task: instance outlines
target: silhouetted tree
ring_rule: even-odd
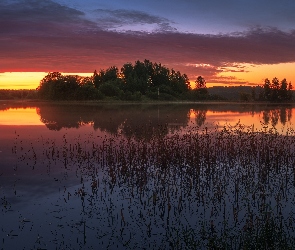
[[[208,92],[206,85],[206,81],[205,80],[202,76],[198,76],[195,82],[195,89],[201,94],[207,94]]]
[[[61,73],[57,72],[54,72],[50,73],[42,79],[38,88],[37,89],[39,96],[44,99],[53,100],[67,100],[74,99],[75,97],[75,93],[79,87],[79,80],[80,80],[79,76],[63,76]]]
[[[35,99],[39,96],[37,96],[37,91],[33,89],[17,89],[19,90],[11,89],[1,89],[0,92],[0,100],[13,100],[13,99],[17,100],[22,99]]]
[[[143,95],[147,95],[153,99],[158,99],[158,90],[160,94],[160,98],[168,99],[177,97],[181,94],[190,90],[189,80],[187,76],[181,74],[178,70],[177,72],[172,69],[171,71],[167,68],[157,63],[153,63],[148,60],[144,60],[144,62],[138,61],[135,62],[134,66],[130,63],[124,64],[121,70],[121,77],[124,83],[123,91],[127,92],[132,94],[138,92]]]
[[[264,97],[266,100],[270,100],[271,98],[271,84],[269,79],[267,77],[264,82],[263,89],[264,87]]]
[[[93,82],[95,87],[98,88],[104,83],[111,81],[116,81],[119,77],[119,75],[118,68],[114,66],[110,66],[107,70],[101,70],[99,71],[101,72],[97,73],[96,69],[93,74]]]
[[[153,63],[148,60],[142,62],[138,60],[134,64],[130,63],[123,64],[120,73],[118,68],[114,66],[110,67],[106,70],[95,71],[91,77],[85,77],[66,75],[56,72],[49,73],[41,81],[37,91],[40,98],[51,100],[74,100],[101,99],[105,96],[112,97],[123,100],[141,100],[142,96],[146,96],[152,99],[167,100],[188,99],[193,100],[198,99],[208,99],[209,97],[204,77],[199,76],[196,82],[196,90],[191,90],[190,82],[188,76],[172,69],[172,70],[158,63]]]
[[[292,91],[292,86],[291,82],[288,84],[286,79],[284,79],[280,82],[278,78],[274,77],[270,83],[270,80],[267,78],[265,79],[263,87],[264,91],[264,100],[277,102],[284,101],[288,101],[292,99],[292,94],[291,89]]]
[[[101,99],[102,97],[101,93],[96,89],[93,82],[94,77],[82,77],[75,75],[63,75],[59,72],[53,72],[47,74],[40,82],[40,84],[37,89],[38,95],[41,99],[54,100],[82,100],[97,99]]]
[[[123,90],[131,93],[138,92],[145,94],[149,87],[149,80],[148,82],[149,76],[147,70],[145,67],[145,64],[139,61],[137,61],[134,66],[130,63],[124,64],[121,70],[121,73],[122,79],[124,83]]]
[[[252,87],[251,90],[251,97],[254,102],[256,99],[256,91],[255,87]]]
[[[242,92],[238,93],[240,94],[240,100],[246,102],[252,101],[251,100],[251,94],[249,93]]]

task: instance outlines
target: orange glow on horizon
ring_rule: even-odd
[[[213,83],[207,82],[207,87],[218,86],[228,86],[251,85],[262,85],[265,79],[267,78],[271,80],[276,77],[280,80],[286,78],[288,82],[292,82],[294,86],[295,80],[295,73],[294,71],[295,63],[282,63],[280,64],[270,64],[258,65],[244,64],[238,65],[242,67],[240,71],[232,67],[228,67],[224,68],[222,73],[218,74],[217,78],[220,77],[228,80],[228,84],[220,83]],[[246,84],[235,84],[235,82],[246,82]]]
[[[0,73],[0,89],[35,89],[39,86],[40,80],[41,80],[49,73],[47,72],[3,72],[5,73]],[[90,76],[94,74],[92,73],[68,73],[60,72],[64,75],[73,75],[86,76]]]
[[[266,65],[236,64],[239,66],[238,67],[234,66],[222,67],[220,68],[221,72],[216,75],[210,76],[204,76],[206,81],[206,86],[209,88],[215,86],[230,86],[249,85],[247,86],[256,85],[262,85],[265,78],[269,78],[270,80],[276,77],[280,80],[286,78],[288,82],[292,82],[295,86],[295,63],[280,63],[282,64]],[[49,72],[5,72],[0,74],[0,89],[35,89],[39,86],[40,80],[44,78]],[[64,75],[92,76],[94,73],[68,73],[60,72]],[[195,86],[195,81],[194,77],[190,77],[190,83],[192,90]],[[199,75],[198,72],[191,71],[193,72],[183,72],[189,75]],[[210,78],[215,80],[214,82],[210,82]]]

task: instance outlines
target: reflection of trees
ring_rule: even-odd
[[[57,104],[19,103],[14,103],[2,105],[1,110],[6,110],[12,108],[38,107],[37,112],[40,116],[40,120],[51,130],[59,130],[63,128],[78,128],[84,124],[92,124],[95,130],[98,129],[113,134],[120,132],[128,136],[134,135],[138,137],[142,136],[149,137],[156,133],[166,134],[170,131],[177,130],[182,127],[187,125],[189,117],[188,116],[190,109],[195,113],[196,124],[199,126],[203,125],[206,119],[206,111],[221,112],[236,112],[254,114],[262,114],[262,119],[265,124],[269,124],[276,126],[279,122],[284,125],[287,122],[291,120],[292,114],[292,105],[251,105],[244,104],[240,105],[224,104],[190,104],[166,105],[162,104],[158,105],[138,104],[130,105],[100,104],[90,105],[92,104],[79,105]]]
[[[124,122],[121,127],[122,133],[128,136],[134,135],[137,137],[151,138],[150,137],[155,134],[160,134],[164,135],[171,131],[177,130],[187,125],[189,118],[189,107],[185,106],[178,106],[171,105],[167,106],[154,106],[145,108],[135,108],[132,113],[130,112],[126,114],[126,118]]]
[[[285,107],[281,107],[276,109],[271,109],[263,111],[263,116],[262,114],[263,122],[268,125],[270,122],[272,126],[276,126],[278,124],[279,120],[281,124],[285,125],[286,123],[287,122],[291,120],[292,116],[292,111],[291,107],[289,108]]]
[[[270,117],[269,116],[269,112],[267,111],[263,111],[263,116],[262,117],[265,124],[269,124]]]
[[[48,129],[52,130],[56,130],[58,131],[63,128],[79,128],[80,126],[79,119],[75,119],[77,118],[70,115],[73,113],[73,109],[69,106],[64,106],[64,108],[58,108],[58,106],[43,106],[38,108],[37,109],[37,113],[40,117],[41,122],[45,124]]]
[[[56,105],[54,106],[40,106],[37,110],[41,120],[50,130],[59,130],[62,128],[77,128],[84,124],[88,124],[92,123],[95,130],[98,129],[114,134],[120,132],[128,136],[145,137],[150,137],[156,133],[165,135],[171,130],[175,130],[187,125],[189,118],[189,107],[185,105],[107,105],[85,106]]]
[[[279,110],[273,110],[271,113],[271,122],[272,126],[276,126],[278,124],[279,116]]]
[[[1,111],[5,111],[11,109],[15,109],[24,108],[22,109],[31,108],[35,108],[36,106],[29,103],[25,103],[12,101],[10,104],[10,101],[6,101],[1,103],[0,104],[0,109]]]
[[[195,110],[194,113],[195,113],[196,121],[198,126],[201,126],[205,123],[207,110]]]

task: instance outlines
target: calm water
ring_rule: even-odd
[[[292,238],[294,234],[293,224],[295,220],[293,154],[293,133],[295,126],[295,108],[291,106],[223,104],[159,105],[82,105],[78,106],[58,105],[19,106],[2,103],[0,107],[0,243],[1,249],[178,249],[185,247],[208,249],[210,241],[227,237],[231,243],[231,248],[240,248],[233,238],[246,237],[244,233],[256,220],[258,224],[270,217],[283,225],[280,229]],[[262,140],[257,136],[256,148],[259,142],[264,151],[251,158],[252,153],[249,132],[256,134],[270,135]],[[230,137],[229,130],[235,133],[233,145],[226,136],[220,146],[211,134],[222,132]],[[245,149],[242,153],[231,157],[229,147]],[[285,161],[274,157],[281,150],[288,153]],[[265,148],[264,139],[266,138],[273,147]],[[204,152],[212,152],[207,159]],[[269,150],[265,159],[264,150]],[[196,144],[196,133],[200,144]],[[289,134],[288,140],[283,136]]]

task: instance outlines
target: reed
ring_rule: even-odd
[[[81,180],[81,185],[73,195],[68,194],[67,200],[80,198],[84,213],[88,215],[87,223],[91,224],[98,242],[105,242],[110,249],[117,245],[127,249],[142,247],[158,249],[290,249],[295,243],[294,222],[295,218],[290,208],[294,208],[295,162],[295,132],[289,129],[284,136],[271,128],[263,127],[259,131],[239,124],[214,129],[196,127],[185,133],[175,131],[167,135],[156,133],[150,138],[141,138],[119,134],[109,137],[95,137],[91,134],[83,141],[79,138],[69,143],[65,135],[61,146],[52,141],[44,141],[42,149],[36,150],[33,145],[29,150],[19,150],[23,145],[18,142],[14,144],[12,151],[17,155],[20,162],[34,162],[34,167],[47,166],[58,165],[66,171],[74,171]]]

